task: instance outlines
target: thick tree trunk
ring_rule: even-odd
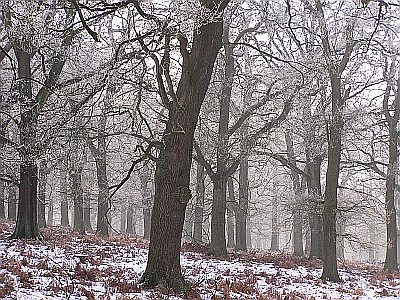
[[[335,75],[331,73],[332,105],[332,115],[329,129],[328,152],[328,163],[326,177],[326,185],[324,201],[323,218],[323,252],[324,256],[323,265],[323,271],[321,279],[336,282],[341,281],[337,270],[336,235],[337,196],[338,188],[338,183],[340,168],[341,148],[341,144],[343,125],[343,110],[345,98],[341,96],[341,86],[340,77],[334,77]]]
[[[307,182],[308,190],[309,198],[308,196],[309,206],[308,213],[310,232],[310,248],[309,258],[314,258],[323,259],[323,241],[322,236],[323,232],[322,211],[322,196],[320,178],[321,166],[322,160],[318,158],[314,158],[313,161],[308,163],[307,167],[307,171],[309,175],[309,178]]]
[[[194,231],[193,238],[196,243],[201,243],[203,235],[203,228],[204,196],[205,189],[204,182],[206,174],[204,168],[201,164],[197,164],[196,187],[196,195],[195,210]]]
[[[42,159],[39,166],[39,180],[38,185],[39,183],[38,190],[38,224],[39,228],[45,228],[46,226],[45,214],[46,200],[46,196],[47,174],[47,163],[45,159]]]
[[[227,183],[225,178],[221,178],[213,177],[213,200],[212,204],[211,227],[211,239],[210,250],[211,254],[218,256],[223,256],[227,255],[226,240],[225,228],[226,210],[226,187]]]
[[[8,219],[12,220],[16,220],[17,204],[17,198],[16,187],[12,184],[11,183],[8,187]]]
[[[69,219],[69,209],[68,198],[69,200],[68,191],[68,185],[66,165],[64,163],[67,163],[65,162],[61,165],[60,172],[60,183],[61,203],[61,226],[68,227],[70,226]]]
[[[21,118],[19,126],[20,132],[20,145],[21,143],[20,158],[21,162],[20,167],[19,201],[16,226],[11,238],[24,239],[41,239],[37,219],[37,180],[38,174],[37,165],[35,159],[37,155],[36,150],[37,115],[35,99],[32,98],[31,71],[30,63],[31,59],[31,54],[26,53],[19,45],[14,47],[14,51],[16,55],[18,63],[18,75],[20,79],[18,82],[18,98],[21,110]]]
[[[147,267],[140,281],[145,287],[167,286],[178,292],[186,289],[187,286],[182,275],[180,264],[181,235],[182,233],[186,206],[191,197],[191,193],[189,187],[194,133],[201,106],[208,88],[216,56],[221,45],[222,27],[222,21],[205,24],[195,31],[192,43],[192,49],[190,53],[183,49],[184,56],[181,77],[178,87],[177,96],[183,109],[177,114],[175,109],[170,109],[169,122],[163,137],[165,148],[160,152],[160,156],[157,162],[155,176],[155,192],[151,223],[150,241]],[[222,1],[201,1],[201,4],[212,9],[220,5]]]
[[[247,251],[247,238],[248,232],[247,228],[248,226],[247,222],[248,216],[249,186],[248,175],[248,158],[244,157],[240,162],[239,173],[239,203],[236,212],[236,250]]]
[[[232,248],[234,248],[236,244],[235,241],[235,236],[234,232],[235,228],[235,222],[234,218],[236,206],[236,202],[234,192],[234,186],[232,177],[229,177],[227,182],[228,192],[227,216],[227,234],[228,238],[227,247]]]
[[[151,205],[152,207],[151,199],[152,195],[150,187],[149,188],[151,178],[150,169],[145,168],[141,174],[140,178],[141,184],[141,194],[142,198],[143,214],[143,234],[145,239],[149,239],[150,237],[151,214]]]

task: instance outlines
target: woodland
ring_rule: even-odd
[[[65,300],[78,291],[87,299],[161,299],[165,294],[196,299],[332,299],[338,295],[325,291],[307,294],[313,286],[334,286],[339,293],[351,293],[346,299],[371,299],[400,296],[399,258],[400,254],[400,194],[398,152],[400,129],[400,2],[393,0],[141,0],[0,0],[0,298],[19,293],[13,282],[25,282],[31,293],[35,288],[27,267],[50,268],[59,278],[50,284],[53,293],[62,292]],[[102,290],[89,289],[82,281],[96,282],[97,275],[108,287],[119,287],[119,292],[132,293],[156,289],[160,294],[129,298],[107,294]],[[201,280],[198,269],[210,267],[224,275],[223,282]],[[303,293],[285,289],[283,281],[293,282],[294,275],[309,283]],[[143,266],[132,270],[128,281],[118,262]],[[76,266],[57,260],[57,250],[74,257]],[[351,285],[355,275],[370,283]],[[104,269],[100,260],[106,258],[113,262]],[[109,278],[125,277],[126,283],[116,283]],[[46,262],[39,260],[40,252],[49,253]],[[263,287],[279,282],[279,288]],[[63,279],[68,272],[72,285]],[[126,251],[137,254],[133,259]]]

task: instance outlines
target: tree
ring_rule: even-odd
[[[171,100],[164,99],[164,103],[168,109],[168,119],[163,136],[164,147],[160,149],[160,153],[156,164],[154,205],[152,212],[149,251],[146,269],[140,281],[145,287],[167,286],[177,291],[187,290],[180,266],[180,258],[181,236],[185,215],[186,206],[191,196],[189,185],[194,133],[200,111],[211,77],[216,56],[221,46],[222,26],[222,19],[221,15],[229,1],[218,1],[200,0],[199,4],[203,10],[208,10],[216,19],[209,19],[195,29],[190,52],[187,48],[188,44],[186,39],[182,35],[179,39],[182,62],[181,74],[176,93],[172,90],[173,86],[169,85],[168,90]],[[170,56],[170,35],[165,35],[165,51],[163,59],[164,74],[168,83]],[[158,81],[162,93],[163,82]],[[141,13],[145,18],[149,18],[147,14]]]

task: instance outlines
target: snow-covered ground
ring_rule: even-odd
[[[31,300],[54,299],[117,299],[121,300],[136,299],[182,299],[171,294],[169,290],[143,290],[136,284],[145,268],[147,256],[147,242],[138,237],[118,236],[105,240],[93,235],[81,237],[67,229],[56,227],[44,230],[44,243],[8,240],[4,238],[11,232],[11,224],[3,222],[0,227],[0,299],[27,299]],[[226,261],[207,256],[204,251],[194,252],[203,248],[188,245],[184,247],[186,251],[182,253],[181,263],[185,276],[192,284],[199,296],[192,299],[312,299],[400,299],[400,274],[386,274],[380,271],[381,266],[360,264],[343,265],[340,274],[344,282],[340,284],[324,283],[320,280],[321,271],[320,262],[295,258],[283,253],[232,253]]]

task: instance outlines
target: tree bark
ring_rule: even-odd
[[[61,226],[68,227],[70,226],[69,219],[69,215],[68,192],[68,188],[67,171],[66,162],[61,163],[60,174],[60,183],[61,203]]]
[[[152,201],[151,200],[152,195],[151,190],[149,186],[151,178],[150,169],[146,168],[141,174],[140,178],[141,184],[141,191],[143,210],[143,229],[144,233],[143,234],[145,239],[149,239],[150,237],[151,212]]]
[[[343,111],[345,99],[346,96],[341,96],[341,79],[334,74],[330,74],[331,87],[332,91],[331,99],[332,103],[332,115],[329,129],[328,152],[328,163],[326,177],[326,185],[324,201],[323,218],[323,234],[324,240],[323,251],[324,257],[322,279],[337,282],[341,281],[337,270],[336,235],[337,196],[340,167],[342,135],[343,125]]]
[[[40,160],[39,168],[38,197],[38,224],[39,228],[45,228],[46,226],[45,212],[46,202],[46,196],[47,174],[47,163],[45,159]]]
[[[86,193],[84,193],[83,196],[83,217],[84,227],[85,231],[92,231],[93,229],[91,223],[91,202],[90,195],[89,195]]]
[[[277,196],[274,196],[273,199],[271,207],[272,207],[272,219],[271,217],[272,225],[271,245],[270,249],[274,251],[278,251],[279,249],[279,235],[278,216],[278,201]]]
[[[80,234],[85,234],[85,229],[83,217],[83,198],[82,177],[82,173],[83,167],[81,164],[82,162],[78,160],[72,163],[73,165],[70,171],[70,176],[72,183],[72,193],[74,208],[74,216],[73,229]],[[73,158],[74,161],[77,158]]]
[[[300,180],[298,173],[292,170],[291,174],[293,189],[295,200],[294,199],[293,220],[293,251],[295,256],[304,256],[303,245],[303,237],[302,222],[303,224],[302,215],[302,206],[301,208],[302,194]],[[297,167],[295,158],[293,142],[292,137],[290,131],[287,130],[285,133],[285,137],[287,148],[288,158],[291,163]]]
[[[212,181],[213,183],[213,200],[212,204],[211,227],[211,239],[210,250],[211,254],[218,256],[223,256],[227,255],[226,240],[225,228],[226,208],[226,186],[227,182],[225,178],[218,178],[215,176]]]
[[[4,182],[0,180],[0,219],[6,218],[5,217],[5,196],[4,192],[5,190],[5,186]]]
[[[201,243],[203,239],[203,229],[204,207],[204,195],[205,189],[204,182],[206,174],[203,166],[199,163],[197,164],[196,187],[196,195],[195,210],[194,231],[193,238],[196,243]]]
[[[234,218],[236,206],[236,202],[234,192],[234,186],[232,177],[229,177],[227,182],[228,186],[228,194],[227,215],[227,234],[228,238],[227,247],[232,248],[234,248],[236,244],[235,241],[235,222]]]
[[[35,101],[32,96],[31,73],[31,54],[24,51],[22,45],[15,45],[14,48],[18,63],[18,73],[19,79],[17,89],[21,112],[21,118],[19,126],[20,132],[20,142],[21,146],[20,155],[20,174],[19,201],[16,226],[11,238],[22,239],[41,239],[37,219],[37,178],[38,174],[37,165],[35,159],[37,155],[36,150],[37,116],[37,109]]]
[[[126,233],[129,234],[134,234],[135,232],[135,228],[134,223],[135,225],[134,218],[133,203],[130,201],[128,204],[126,220]]]
[[[385,262],[384,266],[384,270],[388,272],[398,272],[399,270],[398,266],[397,247],[397,226],[395,202],[395,194],[396,174],[398,171],[398,165],[397,161],[398,157],[398,143],[399,133],[397,128],[400,116],[400,69],[399,67],[397,82],[397,90],[393,104],[394,112],[393,116],[391,116],[388,110],[388,100],[391,88],[388,82],[384,100],[384,108],[386,120],[389,128],[389,159],[386,177],[386,192],[385,201],[386,219],[387,241]]]
[[[248,160],[247,156],[241,159],[239,170],[239,203],[236,212],[236,250],[247,251],[247,240],[248,226],[247,222],[248,216],[249,186],[248,175]]]
[[[181,237],[184,222],[186,205],[191,197],[191,193],[189,188],[191,163],[193,149],[194,133],[201,106],[207,91],[217,53],[221,46],[222,20],[203,25],[194,32],[191,51],[189,54],[186,49],[181,49],[184,57],[182,65],[182,72],[176,96],[180,101],[181,110],[170,109],[169,120],[163,137],[164,145],[156,165],[154,203],[152,213],[149,251],[146,269],[141,279],[141,284],[147,287],[167,286],[178,292],[188,289],[181,272],[180,261]],[[222,8],[223,3],[219,1],[201,1],[202,5],[211,9]]]
[[[120,233],[126,233],[127,217],[127,215],[126,204],[121,204],[121,211],[120,228]]]

